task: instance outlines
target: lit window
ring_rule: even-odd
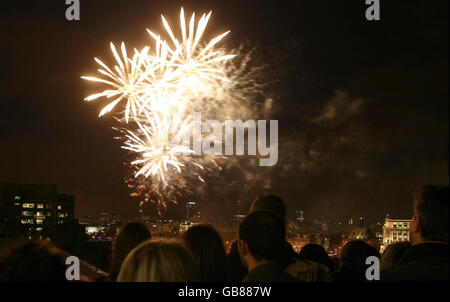
[[[23,224],[34,224],[34,223],[33,219],[22,219],[21,222]]]
[[[44,208],[44,204],[39,204],[38,203],[37,208],[42,209]]]
[[[42,224],[43,222],[43,220],[39,219],[37,219],[36,222],[36,224]]]
[[[61,207],[62,206],[58,205],[58,210],[61,210]]]
[[[35,206],[35,204],[33,203],[25,203],[21,206],[24,208],[34,208]]]

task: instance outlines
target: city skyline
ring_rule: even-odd
[[[61,211],[61,205],[65,204],[64,208],[70,213],[68,218],[77,220],[90,218],[97,219],[104,217],[108,217],[114,220],[117,216],[121,221],[123,216],[119,213],[112,212],[107,209],[90,209],[88,213],[81,215],[76,214],[76,196],[71,194],[58,192],[58,185],[52,184],[9,183],[4,182],[0,182],[0,188],[3,195],[2,202],[3,207],[10,199],[20,203],[25,196],[45,196],[43,203],[50,203],[55,211],[58,204],[57,210]],[[245,217],[249,209],[242,209],[242,200],[237,200],[230,208],[236,210],[230,215],[215,215],[210,213],[203,207],[199,207],[198,203],[191,201],[181,203],[177,205],[178,210],[174,216],[168,216],[166,212],[160,215],[155,211],[146,211],[144,207],[137,211],[133,217],[123,217],[124,221],[133,221],[160,220],[175,219],[179,221],[187,220],[191,217],[196,217],[198,221],[206,221],[209,219],[218,219],[218,221],[225,221]],[[306,214],[304,210],[298,209],[287,209],[287,219],[291,222],[295,221],[315,224],[330,223],[333,225],[363,225],[380,224],[384,217],[379,217],[375,220],[369,221],[363,216],[347,216],[339,218],[325,219],[322,217],[312,217]],[[394,219],[410,219],[407,214],[402,216],[394,217]],[[61,218],[65,220],[64,216],[60,217],[58,215],[57,222],[62,224]],[[391,217],[387,211],[385,218]],[[50,200],[46,200],[48,196],[51,196]],[[25,197],[24,201],[28,199],[31,197]],[[46,193],[50,189],[51,193]]]

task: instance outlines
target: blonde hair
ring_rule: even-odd
[[[122,265],[117,280],[119,282],[177,282],[196,281],[196,269],[192,258],[187,249],[178,240],[169,240],[153,239],[145,242],[138,246],[129,253]]]

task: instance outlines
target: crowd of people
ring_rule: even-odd
[[[108,276],[94,280],[84,277],[85,281],[136,282],[301,282],[366,282],[367,258],[373,256],[380,258],[381,281],[448,281],[448,238],[449,205],[448,186],[438,186],[428,185],[420,188],[413,199],[413,215],[410,233],[410,242],[393,243],[387,247],[381,256],[377,249],[361,240],[348,241],[342,248],[338,266],[331,260],[323,247],[316,244],[307,244],[297,254],[286,240],[286,208],[282,199],[274,194],[266,193],[257,196],[250,207],[249,213],[240,224],[237,239],[233,243],[229,252],[226,252],[220,234],[211,225],[201,224],[192,226],[177,239],[154,239],[144,224],[133,221],[123,226],[114,244],[114,250]],[[0,281],[67,281],[65,259],[61,251],[45,242],[31,240],[14,247],[0,262]]]

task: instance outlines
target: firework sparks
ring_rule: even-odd
[[[98,69],[98,72],[109,78],[107,79],[94,77],[84,76],[82,78],[90,81],[99,82],[110,85],[113,89],[104,90],[103,92],[94,94],[86,98],[85,101],[91,101],[101,97],[111,98],[116,97],[113,101],[103,108],[99,115],[102,116],[112,110],[118,103],[124,99],[128,100],[127,101],[125,112],[125,118],[128,123],[128,121],[130,110],[137,116],[137,108],[142,106],[142,99],[140,96],[142,93],[142,89],[146,88],[145,82],[146,77],[145,76],[146,72],[142,73],[143,62],[149,47],[144,48],[141,53],[136,51],[131,61],[127,56],[125,45],[123,42],[121,45],[122,59],[119,55],[113,43],[109,45],[118,64],[114,68],[115,72],[111,69],[99,59],[95,58],[95,60],[103,69]]]
[[[112,42],[110,46],[117,63],[114,68],[110,68],[100,60],[95,58],[96,62],[103,68],[97,71],[107,78],[101,78],[83,75],[83,79],[109,85],[113,89],[108,89],[85,98],[86,101],[92,101],[102,97],[116,98],[101,110],[99,117],[111,112],[121,100],[127,100],[124,117],[127,124],[131,113],[136,117],[147,106],[149,110],[158,111],[170,111],[172,107],[184,106],[187,100],[209,95],[217,81],[228,81],[224,68],[224,62],[234,58],[235,54],[226,54],[214,47],[230,32],[228,31],[214,38],[205,45],[200,42],[212,13],[203,14],[195,29],[195,13],[193,13],[187,30],[183,8],[181,10],[180,17],[182,37],[181,42],[176,39],[170,26],[162,15],[162,20],[165,28],[170,37],[173,44],[172,48],[158,35],[147,29],[150,35],[155,41],[154,54],[149,54],[150,47],[146,47],[140,52],[136,50],[132,58],[128,58],[125,44],[121,43],[121,54],[119,54]]]
[[[110,88],[89,96],[84,101],[92,101],[103,98],[111,101],[101,110],[99,117],[114,111],[123,112],[120,122],[125,121],[125,128],[121,130],[124,142],[123,148],[129,151],[133,158],[129,163],[133,171],[135,181],[127,180],[127,184],[138,183],[133,186],[138,191],[148,190],[144,194],[133,192],[132,195],[144,195],[144,201],[154,201],[166,207],[167,195],[179,196],[178,188],[186,188],[186,181],[183,175],[183,169],[191,169],[191,174],[204,183],[204,178],[193,170],[202,171],[209,170],[202,162],[220,168],[214,158],[200,159],[194,160],[192,156],[193,152],[189,146],[171,143],[191,130],[191,121],[187,112],[188,104],[201,102],[205,97],[210,98],[219,91],[223,91],[222,84],[231,82],[227,75],[227,62],[236,56],[234,53],[227,53],[216,46],[230,31],[225,32],[205,43],[201,41],[212,13],[203,14],[196,25],[195,12],[187,23],[185,18],[184,9],[180,11],[181,36],[176,38],[167,20],[162,16],[162,22],[170,39],[168,43],[158,35],[147,29],[154,42],[151,54],[149,45],[139,51],[135,49],[133,55],[129,58],[123,41],[119,52],[112,42],[110,47],[116,63],[113,67],[109,67],[99,59],[94,59],[101,67],[98,71],[102,76],[82,76],[83,79],[108,85]],[[118,107],[119,102],[126,105]],[[165,193],[169,190],[176,193]]]
[[[194,153],[188,146],[184,146],[180,144],[172,144],[173,140],[182,135],[187,131],[190,131],[190,124],[184,124],[179,126],[179,130],[173,138],[171,135],[172,129],[179,125],[174,125],[173,121],[169,121],[167,116],[159,116],[155,113],[150,113],[144,112],[147,117],[148,125],[142,125],[138,120],[136,122],[139,128],[139,136],[130,130],[127,130],[128,134],[126,136],[127,140],[122,148],[138,153],[140,158],[130,163],[133,165],[142,165],[142,168],[135,174],[135,178],[142,174],[146,177],[157,177],[166,185],[165,173],[169,171],[170,166],[181,173],[181,168],[186,166],[178,160],[179,153],[187,155]]]
[[[165,28],[173,44],[175,50],[169,49],[171,56],[171,65],[175,68],[173,75],[184,93],[193,93],[197,98],[200,92],[207,97],[214,87],[215,80],[228,81],[225,72],[223,63],[235,57],[235,54],[224,54],[221,50],[214,48],[230,31],[225,32],[210,40],[204,47],[201,41],[212,12],[202,15],[195,29],[195,13],[193,13],[187,26],[183,7],[180,13],[181,35],[181,42],[175,37],[171,28],[164,16],[161,16]],[[151,37],[158,43],[168,45],[166,41],[162,41],[160,37],[147,28],[147,30]]]

